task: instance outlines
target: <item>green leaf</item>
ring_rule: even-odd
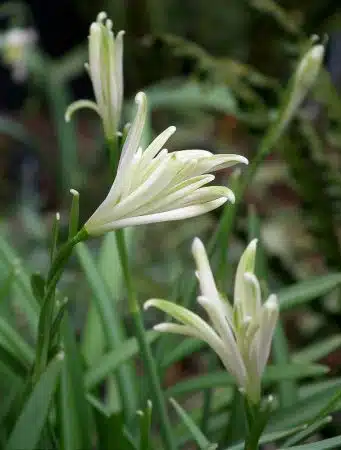
[[[282,450],[288,450],[286,449],[296,450],[326,450],[331,449],[335,450],[341,443],[341,435],[336,437],[328,439],[323,440],[319,442],[314,443],[310,443],[303,445],[296,446],[290,447],[283,447]]]
[[[305,429],[299,432],[293,436],[287,439],[283,444],[284,448],[289,447],[298,443],[305,440],[308,437],[320,429],[324,426],[332,421],[332,416],[328,416],[323,418],[309,426],[305,427]]]
[[[174,80],[170,82],[164,82],[153,86],[147,90],[147,94],[151,109],[155,109],[164,107],[177,109],[182,107],[200,109],[206,109],[225,113],[226,114],[236,113],[237,108],[235,99],[226,85],[215,85],[205,86],[204,84],[193,81]]]
[[[272,353],[274,362],[277,364],[280,371],[282,366],[289,363],[290,361],[289,347],[288,344],[284,329],[280,321],[279,320],[274,334],[273,340]],[[284,380],[279,380],[278,386],[278,390],[280,399],[281,406],[286,407],[291,405],[297,401],[297,388],[296,384],[294,380]]]
[[[341,273],[335,273],[323,276],[315,277],[305,281],[299,282],[287,288],[280,290],[278,293],[279,302],[281,311],[287,310],[318,298],[328,293],[335,288],[341,283]]]
[[[57,384],[63,361],[62,354],[59,354],[48,366],[33,389],[25,404],[11,433],[5,450],[31,450],[37,447],[42,431],[47,420],[50,406]]]
[[[109,375],[116,370],[117,370],[120,365],[136,355],[139,351],[138,343],[135,337],[125,340],[120,347],[104,355],[97,360],[93,367],[89,368],[85,376],[85,384],[87,389],[91,389],[97,384],[101,382]],[[148,342],[152,343],[160,334],[152,330],[151,330],[146,333]]]
[[[120,348],[125,339],[123,328],[119,315],[115,310],[115,305],[111,297],[105,282],[103,280],[91,255],[87,247],[84,243],[79,243],[76,248],[77,254],[85,275],[94,295],[93,302],[100,317],[107,344],[110,350],[114,350]],[[135,413],[137,408],[135,407],[137,402],[135,392],[134,375],[131,369],[128,365],[124,364],[117,370],[117,378],[120,389],[121,399],[125,407],[128,416],[132,417]]]
[[[340,380],[337,381],[316,383],[311,386],[303,386],[300,390],[300,399],[293,405],[289,407],[280,409],[274,412],[270,418],[269,431],[276,431],[281,429],[299,425],[299,424],[310,423],[317,419],[319,420],[321,411],[326,409],[326,415],[328,415],[336,410],[340,407],[340,403],[333,403],[332,408],[330,408],[330,402],[340,389]]]
[[[28,371],[28,367],[13,353],[0,345],[0,360],[13,374],[22,378],[26,376]]]
[[[341,346],[341,335],[334,335],[323,340],[319,340],[318,342],[311,345],[295,353],[292,358],[292,362],[302,363],[306,362],[307,363],[313,362],[321,359],[325,357],[337,349]]]
[[[266,368],[263,380],[265,384],[268,383],[277,381],[282,380],[296,380],[309,377],[314,377],[323,375],[329,372],[329,367],[318,364],[288,364],[286,365],[270,365]]]
[[[15,296],[20,310],[24,312],[32,336],[35,337],[38,321],[39,305],[31,290],[30,280],[28,275],[20,263],[20,259],[12,247],[7,242],[0,234],[0,259],[4,264],[10,274],[13,270],[13,266],[16,266],[13,283]]]
[[[27,343],[10,324],[1,317],[0,318],[0,346],[8,350],[16,359],[20,360],[25,367],[29,367],[32,363],[34,359],[34,354],[33,350]]]
[[[235,384],[234,379],[225,371],[217,371],[202,375],[187,379],[172,386],[166,390],[167,395],[171,396],[180,395],[190,392],[221,386],[226,386]],[[318,376],[326,373],[329,369],[324,366],[315,364],[288,364],[286,365],[277,366],[269,365],[267,368],[264,375],[263,381],[265,385],[281,380],[302,379],[302,378]]]
[[[138,450],[125,427],[124,417],[122,413],[112,414],[109,416],[104,413],[100,410],[96,408],[95,414],[98,436],[98,442],[101,450],[111,450],[115,449],[120,450]]]
[[[65,314],[62,324],[62,340],[65,352],[65,363],[63,367],[60,392],[61,403],[60,417],[64,442],[63,450],[75,450],[78,448],[86,448],[91,441],[92,437],[92,429],[91,425],[89,405],[85,395],[84,377],[82,364],[73,332],[71,328],[71,324],[67,314]]]
[[[169,400],[176,411],[186,427],[187,427],[198,446],[202,450],[213,450],[217,448],[217,445],[209,442],[207,438],[203,434],[199,428],[192,419],[180,405],[172,398]]]
[[[148,400],[146,409],[143,411],[139,411],[137,412],[139,416],[140,422],[140,443],[139,450],[149,450],[150,448],[150,434],[151,424],[152,408],[152,404],[150,400]]]
[[[39,304],[42,304],[44,296],[45,290],[45,281],[43,277],[42,277],[40,273],[35,273],[31,275],[31,281],[30,279],[32,291]]]
[[[207,344],[200,340],[193,338],[186,338],[181,341],[181,343],[176,346],[168,352],[165,353],[163,358],[160,364],[163,369],[185,358],[189,355],[191,355],[199,350]]]

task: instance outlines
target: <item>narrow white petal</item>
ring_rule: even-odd
[[[256,253],[257,243],[257,239],[253,239],[249,244],[245,250],[241,257],[238,265],[235,279],[234,292],[234,305],[239,307],[242,314],[247,314],[244,310],[244,304],[247,300],[245,290],[245,281],[244,274],[247,272],[253,273],[254,271]]]
[[[91,109],[98,113],[100,116],[100,112],[96,103],[92,101],[84,99],[85,100],[78,100],[70,104],[67,109],[64,116],[66,122],[69,122],[71,119],[73,114],[80,109],[86,108]]]
[[[195,205],[155,214],[145,215],[134,217],[129,217],[111,222],[111,223],[104,222],[100,224],[93,221],[96,220],[96,212],[89,219],[84,226],[87,231],[90,235],[99,235],[108,231],[131,226],[160,222],[180,220],[201,215],[206,213],[219,207],[228,200],[224,197],[208,203],[200,205]]]
[[[123,101],[124,84],[123,77],[123,37],[125,33],[122,29],[118,33],[115,40],[115,78],[117,93],[117,112],[118,118],[120,118]]]
[[[262,316],[261,317],[259,333],[257,337],[258,341],[258,368],[259,376],[261,376],[264,370],[266,364],[269,357],[271,346],[273,336],[276,325],[278,319],[279,311],[278,301],[276,295],[271,294],[268,299],[263,306]]]
[[[179,206],[188,206],[192,204],[198,204],[208,202],[220,197],[226,197],[233,204],[235,200],[235,197],[232,191],[228,188],[224,186],[210,186],[206,187],[203,187],[190,194],[186,197],[183,198]]]
[[[205,157],[198,158],[198,163],[196,167],[195,175],[198,175],[222,169],[231,167],[236,164],[241,163],[247,164],[248,160],[244,157],[240,155],[230,154],[223,154],[221,155],[212,155]],[[186,152],[190,152],[189,150]]]
[[[157,210],[161,212],[177,208],[182,204],[184,199],[191,193],[208,183],[214,180],[215,177],[212,175],[203,175],[186,181],[178,185],[172,189],[172,193],[167,193],[158,200],[154,199],[143,207],[143,214],[146,214],[153,210],[153,211]]]
[[[244,283],[245,295],[245,299],[244,310],[245,314],[255,318],[259,316],[262,305],[261,302],[261,291],[259,282],[257,278],[254,273],[246,272],[244,275],[245,285]]]
[[[117,171],[117,175],[111,188],[106,198],[103,203],[105,204],[109,202],[114,203],[121,194],[121,188],[126,176],[127,169],[131,163],[134,154],[139,147],[141,137],[146,117],[147,109],[147,101],[144,92],[140,92],[136,95],[135,100],[138,106],[134,121],[130,128],[123,147]]]
[[[220,299],[217,301],[213,299],[200,296],[197,299],[200,304],[204,307],[215,329],[222,340],[224,345],[224,358],[223,360],[224,364],[228,364],[228,369],[237,379],[241,387],[245,385],[247,378],[247,372],[239,349],[228,321],[226,317],[226,313],[223,305]]]
[[[206,150],[192,149],[190,150],[184,150],[173,152],[179,154],[180,157],[184,160],[196,160],[200,158],[209,158],[215,155],[211,152]]]
[[[157,183],[161,181],[167,180],[167,166],[169,155],[165,155],[167,156],[156,169],[146,181],[127,197],[120,201],[113,211],[113,214],[118,218],[122,217],[126,215],[130,215],[142,205],[159,192],[159,187],[158,189]]]
[[[218,355],[228,371],[236,378],[239,385],[244,386],[246,380],[243,374],[243,362],[241,367],[235,366],[235,362],[226,351],[226,345],[213,329],[202,319],[197,315],[187,309],[168,301],[157,299],[151,299],[144,303],[144,308],[155,307],[163,311],[184,325],[173,324],[169,323],[163,323],[153,328],[161,331],[168,331],[192,336],[207,342]]]
[[[145,166],[146,165],[152,160],[163,147],[170,137],[175,133],[176,129],[176,127],[172,126],[170,126],[155,138],[149,145],[145,150],[143,153],[143,158],[142,162]]]
[[[196,237],[192,244],[192,253],[196,264],[199,282],[202,295],[216,302],[220,302],[219,296],[206,252],[205,248],[201,240]]]
[[[98,106],[101,112],[103,109],[102,91],[101,70],[101,25],[98,23],[92,23],[90,28],[89,43],[89,70],[96,100]]]

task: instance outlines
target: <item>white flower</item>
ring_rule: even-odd
[[[138,107],[137,112],[124,144],[118,166],[116,178],[106,198],[86,223],[84,227],[90,235],[96,235],[119,228],[135,225],[183,219],[203,214],[220,206],[228,200],[234,202],[234,196],[232,191],[226,187],[220,186],[205,186],[215,178],[209,172],[234,165],[238,163],[247,163],[247,159],[241,156],[232,154],[222,155],[215,155],[205,150],[183,150],[170,153],[162,147],[175,131],[175,127],[169,127],[158,136],[154,140],[143,152],[140,146],[140,141],[147,112],[146,95],[140,91],[135,98]]]
[[[12,28],[2,35],[0,39],[0,45],[2,53],[2,57],[5,63],[12,68],[12,76],[15,81],[22,82],[27,78],[28,72],[27,63],[29,54],[35,46],[37,39],[37,34],[35,30],[30,28]]]
[[[196,237],[191,248],[196,262],[197,270],[196,274],[200,285],[201,294],[197,299],[200,304],[206,311],[212,325],[207,323],[197,315],[183,307],[167,301],[158,299],[150,299],[145,304],[146,309],[152,306],[157,307],[181,323],[161,323],[154,327],[157,331],[176,333],[195,337],[205,341],[217,354],[226,368],[234,377],[241,390],[252,403],[256,404],[260,401],[261,391],[261,379],[269,356],[272,339],[279,311],[276,295],[271,294],[264,304],[261,303],[261,295],[259,283],[254,273],[257,240],[253,240],[245,250],[238,265],[235,282],[233,307],[222,296],[218,291],[212,274],[204,246]]]
[[[96,22],[92,23],[90,27],[89,42],[89,62],[86,66],[91,79],[95,96],[96,102],[88,100],[79,100],[71,104],[68,108],[65,114],[66,121],[69,121],[72,115],[76,110],[86,107],[95,110],[100,116],[102,120],[105,135],[108,140],[113,140],[116,136],[118,130],[121,114],[123,98],[123,39],[124,31],[119,31],[115,39],[112,29],[112,21],[108,19],[106,13],[102,12],[98,14]]]

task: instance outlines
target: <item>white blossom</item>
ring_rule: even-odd
[[[28,59],[30,52],[34,49],[37,39],[37,34],[35,30],[31,28],[24,28],[14,27],[5,32],[0,38],[0,44],[2,56],[4,63],[10,67],[11,67],[13,79],[18,82],[24,82],[28,75]]]
[[[66,121],[69,121],[73,113],[77,110],[85,107],[95,110],[100,116],[102,120],[105,135],[108,140],[114,140],[118,129],[120,121],[123,99],[123,39],[124,31],[119,31],[115,38],[112,28],[112,21],[108,19],[106,13],[102,12],[97,15],[97,20],[91,24],[89,38],[89,62],[86,66],[92,82],[96,102],[88,100],[78,100],[70,105],[65,114]]]
[[[252,240],[241,257],[237,270],[234,288],[234,302],[233,306],[218,292],[204,246],[199,239],[195,237],[192,249],[197,268],[196,274],[200,285],[200,294],[197,299],[199,303],[205,310],[212,325],[210,325],[196,314],[185,308],[168,301],[159,299],[150,299],[145,304],[146,309],[152,306],[160,309],[181,323],[161,323],[154,327],[157,331],[176,333],[195,337],[204,341],[216,352],[225,367],[235,379],[240,389],[252,403],[256,404],[260,401],[261,391],[261,379],[269,356],[272,339],[279,312],[277,298],[273,293],[262,305],[260,286],[254,270],[257,240]]]
[[[222,186],[206,186],[215,178],[209,172],[234,165],[238,163],[247,163],[247,159],[242,156],[231,154],[214,155],[206,150],[183,150],[170,153],[162,147],[175,131],[175,127],[171,126],[154,139],[150,145],[143,151],[140,145],[147,110],[146,95],[141,92],[136,95],[137,111],[134,122],[130,128],[121,153],[115,180],[106,198],[86,223],[84,227],[89,235],[96,235],[119,228],[135,225],[183,219],[203,214],[220,206],[228,200],[234,202],[234,194],[229,188]]]

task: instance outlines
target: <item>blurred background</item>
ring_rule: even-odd
[[[149,99],[149,117],[145,135],[146,142],[172,123],[179,129],[170,143],[170,150],[186,148],[203,148],[214,152],[237,153],[253,158],[263,135],[271,124],[285,91],[285,87],[311,35],[316,34],[327,43],[325,65],[317,84],[294,121],[265,163],[261,165],[242,203],[230,242],[228,256],[232,269],[248,237],[250,215],[257,218],[267,259],[272,290],[310,276],[340,270],[341,158],[341,9],[339,0],[278,0],[109,0],[105,1],[69,0],[50,1],[34,0],[24,2],[0,2],[1,54],[0,79],[0,184],[1,230],[32,270],[44,270],[48,260],[46,246],[55,212],[60,210],[66,233],[71,187],[80,191],[81,216],[86,219],[104,197],[111,181],[100,121],[92,112],[82,111],[67,125],[64,120],[65,108],[75,99],[93,97],[91,85],[83,66],[87,59],[87,38],[89,26],[99,11],[104,10],[113,21],[115,32],[124,29],[125,122],[131,119],[133,95],[140,90],[146,91]],[[197,234],[206,240],[212,233],[220,214],[219,210],[205,216],[183,222],[141,227],[130,233],[136,284],[141,300],[157,296],[180,296],[187,275],[194,270],[189,251],[192,238]],[[339,331],[341,327],[341,295],[337,289],[327,297],[284,317],[290,343],[293,348]],[[62,283],[70,298],[76,326],[82,328],[90,295],[75,264],[71,265]],[[101,269],[116,299],[124,299],[116,269],[109,265],[108,253],[115,250],[107,243],[93,250],[97,252]],[[190,358],[168,374],[167,383],[173,383],[175,378],[197,369]],[[94,358],[101,338],[92,334],[91,345],[87,345],[87,358]],[[341,355],[335,350],[326,362],[336,371]],[[221,287],[229,292],[232,285],[226,286],[227,274],[220,270],[218,277]],[[221,173],[216,176],[223,182],[228,182],[229,173]],[[11,311],[2,303],[3,314],[11,315]],[[125,303],[120,301],[120,308],[125,314]]]

